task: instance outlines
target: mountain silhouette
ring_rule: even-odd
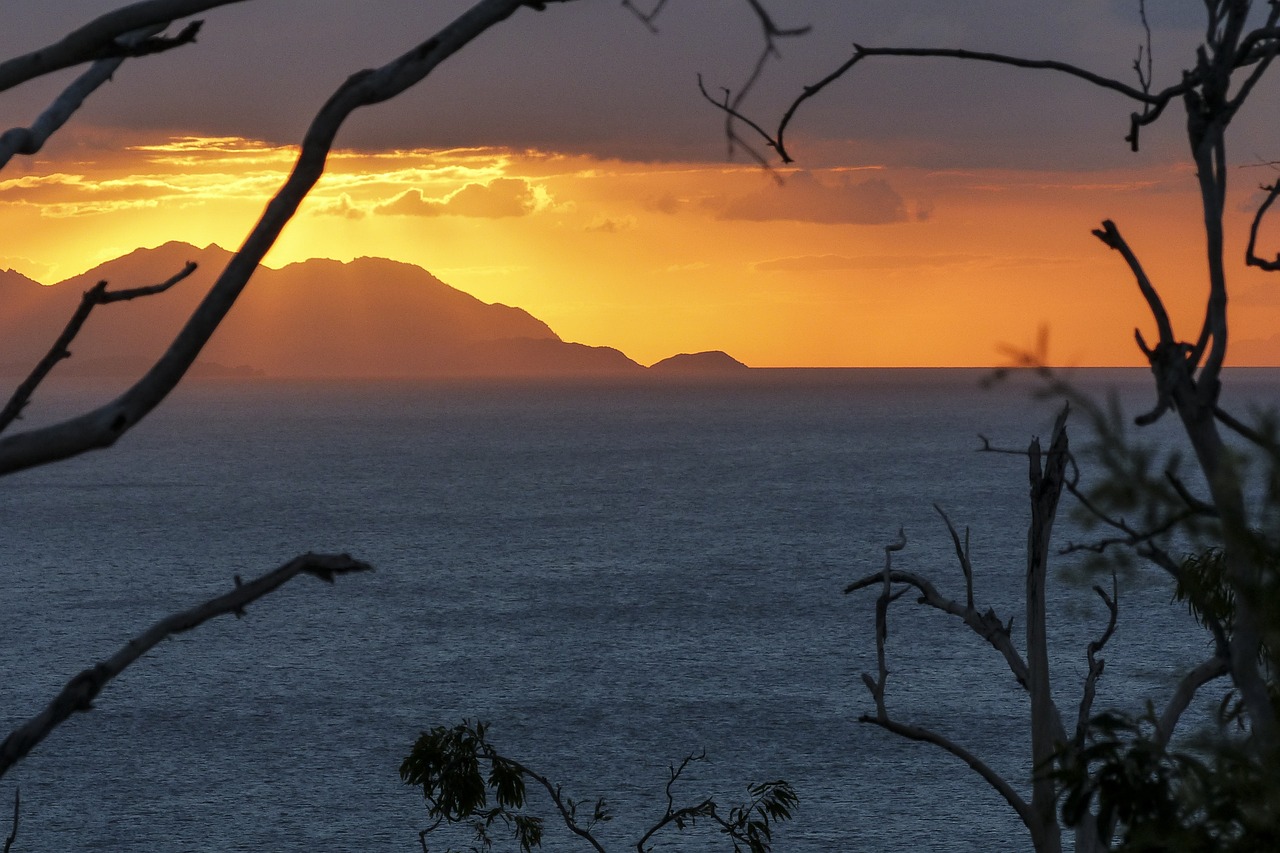
[[[649,369],[655,372],[686,375],[733,374],[751,370],[748,366],[722,351],[716,350],[693,353],[681,353],[662,360],[652,365]]]
[[[646,370],[616,349],[563,342],[546,324],[519,308],[485,302],[447,285],[419,266],[366,256],[347,263],[317,258],[277,269],[260,267],[192,369],[197,373],[257,373],[285,377],[364,377],[629,375]],[[138,374],[163,352],[232,255],[214,244],[203,249],[173,241],[153,249],[139,249],[47,288],[13,271],[0,271],[0,364],[8,373],[25,372],[46,352],[75,309],[83,292],[102,279],[112,290],[164,282],[190,260],[200,265],[195,273],[164,294],[97,307],[71,347],[73,357],[58,368],[59,374]]]

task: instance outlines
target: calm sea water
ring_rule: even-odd
[[[1026,850],[1026,834],[1003,802],[957,760],[856,722],[873,707],[859,674],[874,667],[873,594],[844,597],[843,585],[881,567],[884,546],[903,525],[910,541],[896,565],[929,573],[955,597],[964,589],[933,501],[971,529],[978,598],[1020,625],[1027,496],[1025,459],[975,453],[979,431],[1010,447],[1048,433],[1053,409],[1030,399],[1025,384],[984,392],[974,371],[769,372],[748,383],[333,384],[268,382],[188,385],[115,449],[9,478],[1,486],[0,729],[31,716],[67,679],[161,616],[226,590],[234,574],[257,575],[306,550],[352,552],[378,568],[330,587],[304,578],[251,608],[245,620],[221,619],[160,646],[107,689],[94,710],[68,722],[0,784],[0,815],[20,785],[23,817],[15,851],[414,851],[425,814],[419,795],[398,782],[397,767],[421,729],[466,718],[487,720],[499,747],[559,782],[577,799],[607,798],[619,817],[600,834],[621,850],[661,813],[668,763],[707,750],[677,795],[739,797],[747,781],[785,777],[800,791],[801,811],[779,838],[779,851]],[[901,600],[891,621],[889,704],[896,716],[951,734],[1020,783],[1028,776],[1024,697],[995,654],[950,619]],[[1098,707],[1165,693],[1179,671],[1206,651],[1158,580],[1138,576],[1122,588],[1122,613]],[[1088,642],[1105,618],[1088,589],[1060,580],[1051,586],[1057,699],[1072,720]],[[64,385],[45,393],[35,418],[73,409],[92,397],[90,386]],[[1274,400],[1280,376],[1255,371],[1236,382],[1251,399]],[[1085,374],[1087,384],[1118,382],[1138,405],[1146,401],[1141,373]],[[716,850],[712,834],[669,835],[661,850]],[[553,832],[549,850],[582,849]]]

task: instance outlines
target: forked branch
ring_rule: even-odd
[[[108,683],[160,642],[176,634],[191,630],[211,619],[228,614],[243,615],[246,606],[269,594],[299,574],[307,574],[332,584],[338,575],[372,570],[370,565],[346,555],[308,554],[297,557],[273,571],[244,584],[236,576],[236,586],[229,592],[189,609],[164,618],[127,643],[110,657],[73,677],[42,711],[11,732],[0,745],[0,778],[73,714],[91,709],[93,701]]]
[[[20,812],[20,789],[15,788],[14,806],[11,830],[5,841],[3,853],[10,853],[12,846],[16,840],[19,826]]]
[[[0,63],[0,92],[31,80],[62,69],[102,59],[141,56],[169,50],[194,41],[200,29],[200,22],[191,22],[177,36],[168,38],[153,36],[131,44],[121,38],[129,33],[158,25],[166,27],[174,21],[212,9],[246,1],[242,0],[142,0],[108,12],[71,32],[55,43]]]
[[[1246,252],[1246,264],[1269,272],[1280,271],[1280,253],[1277,253],[1273,260],[1264,259],[1257,255],[1256,250],[1258,238],[1258,234],[1262,221],[1280,193],[1280,183],[1260,187],[1268,194],[1255,212],[1251,225]]]
[[[162,293],[193,273],[197,267],[196,263],[188,262],[181,271],[160,284],[115,291],[107,291],[107,281],[100,281],[83,294],[81,303],[49,351],[17,389],[0,413],[0,432],[4,431],[12,422],[20,417],[36,389],[60,361],[71,357],[69,347],[96,306]]]
[[[1026,687],[1028,678],[1027,665],[1013,644],[1011,636],[1012,620],[1004,624],[990,607],[983,613],[974,608],[968,608],[942,595],[929,579],[915,573],[899,570],[890,570],[889,579],[894,583],[905,584],[915,588],[920,594],[917,603],[929,606],[959,618],[976,634],[1001,653],[1015,678],[1021,686]],[[877,572],[856,581],[845,588],[844,592],[848,594],[883,582],[883,572]]]
[[[358,72],[341,84],[316,115],[303,140],[295,166],[246,239],[168,349],[143,377],[115,400],[75,418],[42,428],[0,438],[0,475],[64,459],[92,450],[111,446],[159,404],[179,382],[221,322],[272,245],[324,171],[337,132],[353,111],[394,98],[423,79],[443,61],[524,6],[535,5],[529,0],[481,0],[437,34],[378,69]],[[136,11],[125,32],[155,22],[135,19],[151,7],[200,6],[195,0],[187,4],[151,0],[118,11]],[[0,89],[4,88],[8,64],[0,65]],[[220,4],[209,1],[204,8]],[[67,38],[76,41],[76,32]]]
[[[901,723],[891,719],[864,715],[859,717],[859,722],[876,725],[900,736],[914,741],[933,744],[963,761],[1006,800],[1030,830],[1033,826],[1035,818],[1031,807],[1003,777],[975,755],[953,741],[933,731],[917,726]]]
[[[1108,609],[1108,622],[1101,636],[1096,640],[1090,642],[1087,649],[1088,672],[1085,679],[1077,720],[1076,735],[1076,747],[1083,748],[1087,737],[1093,702],[1096,694],[1096,685],[1105,668],[1105,660],[1098,656],[1115,632],[1118,615],[1118,581],[1114,570],[1112,576],[1112,590],[1109,595],[1101,586],[1096,585],[1092,588]]]
[[[0,170],[4,167],[15,154],[32,155],[39,152],[48,139],[67,122],[72,115],[81,107],[87,97],[109,80],[117,69],[123,64],[125,57],[120,56],[99,60],[69,85],[37,119],[30,127],[15,127],[0,135]],[[126,46],[139,44],[163,31],[166,25],[160,24],[122,35],[116,42]]]
[[[1187,74],[1181,82],[1155,93],[1149,92],[1149,81],[1145,86],[1137,87],[1090,71],[1075,65],[1055,60],[1036,60],[1002,54],[961,49],[937,48],[866,47],[855,43],[853,55],[833,71],[814,84],[808,85],[784,112],[775,132],[771,134],[739,111],[740,101],[719,101],[703,92],[708,101],[734,119],[741,121],[757,133],[768,147],[776,151],[783,163],[795,162],[785,146],[785,133],[796,113],[804,103],[850,72],[856,65],[873,56],[950,58],[1030,69],[1055,71],[1121,94],[1143,105],[1143,114],[1134,114],[1129,138],[1132,146],[1137,147],[1137,127],[1153,122],[1163,111],[1169,102],[1198,85],[1199,79],[1196,73]]]
[[[1229,658],[1219,655],[1205,661],[1183,676],[1158,721],[1155,737],[1157,744],[1163,746],[1169,743],[1182,716],[1201,687],[1216,679],[1230,674],[1230,663]]]

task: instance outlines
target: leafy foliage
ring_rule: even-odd
[[[1111,711],[1091,719],[1089,742],[1074,762],[1061,763],[1053,773],[1063,787],[1062,814],[1065,824],[1075,824],[1094,806],[1100,834],[1113,843],[1112,849],[1134,853],[1171,850],[1237,853],[1280,850],[1280,781],[1271,770],[1277,765],[1236,739],[1221,737],[1201,743],[1198,751],[1169,751],[1158,736],[1155,712],[1150,708],[1137,720]]]
[[[490,850],[493,846],[492,830],[498,823],[508,828],[522,853],[541,846],[543,831],[542,819],[522,813],[526,797],[523,767],[499,755],[486,741],[487,726],[480,721],[473,725],[466,721],[454,727],[438,726],[421,734],[399,770],[404,783],[421,788],[433,823],[421,836],[423,850],[427,852],[426,835],[444,823],[471,822],[476,843],[470,850]],[[496,804],[489,808],[488,797],[491,790]],[[487,776],[482,771],[486,764],[488,769]]]
[[[429,853],[427,836],[444,825],[468,823],[473,831],[473,844],[466,849],[475,853],[492,850],[495,844],[494,827],[506,828],[522,853],[542,848],[544,819],[526,813],[526,782],[531,781],[545,792],[568,830],[600,853],[606,849],[592,831],[613,817],[604,799],[596,799],[587,812],[580,802],[566,796],[561,787],[524,765],[498,752],[487,739],[488,725],[465,721],[453,727],[438,726],[421,734],[399,769],[404,783],[421,788],[432,823],[419,834],[424,853]],[[690,764],[705,759],[705,754],[687,756],[678,767],[672,766],[666,789],[667,809],[634,846],[643,853],[654,836],[671,824],[679,830],[695,827],[700,819],[714,824],[731,843],[734,853],[771,853],[775,825],[791,819],[799,801],[793,787],[781,780],[747,785],[748,800],[723,812],[713,797],[690,806],[676,807],[672,789]]]

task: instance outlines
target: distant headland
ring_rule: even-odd
[[[545,323],[521,308],[486,303],[446,284],[421,267],[381,258],[361,257],[347,263],[317,258],[276,269],[261,267],[192,369],[192,377],[317,377],[332,378],[720,376],[751,369],[722,351],[678,354],[646,368],[617,349],[564,341]],[[73,356],[56,370],[60,376],[138,375],[163,352],[232,255],[214,244],[203,248],[173,241],[153,249],[139,249],[48,287],[13,271],[0,270],[0,373],[15,375],[27,372],[43,355],[76,309],[82,293],[101,279],[120,289],[163,281],[190,259],[200,266],[190,278],[163,295],[97,309],[72,345]]]

